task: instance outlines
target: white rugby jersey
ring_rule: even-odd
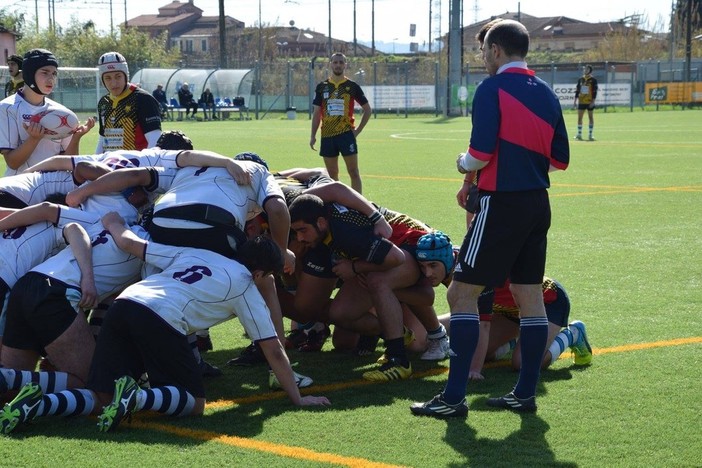
[[[0,232],[0,278],[11,288],[19,278],[26,274],[30,269],[43,262],[53,253],[59,249],[65,247],[66,243],[62,233],[62,228],[58,228],[46,222],[41,222],[29,226],[16,228]]]
[[[65,194],[77,187],[75,183],[71,172],[65,171],[59,171],[55,172],[37,172],[22,174],[18,174],[6,177],[0,178],[0,190],[9,193],[28,205],[33,205],[45,201],[48,195],[58,193]]]
[[[225,168],[211,167],[184,167],[179,169],[175,177],[162,181],[159,174],[159,188],[168,190],[163,196],[158,199],[154,207],[154,223],[163,227],[185,228],[192,227],[196,228],[209,227],[198,223],[176,219],[159,218],[158,212],[164,208],[178,207],[196,204],[207,204],[217,206],[232,214],[239,224],[240,229],[244,228],[245,222],[260,213],[265,202],[272,197],[278,197],[284,200],[283,192],[272,175],[263,165],[249,161],[239,161],[252,176],[251,185],[238,185]]]
[[[149,242],[146,248],[146,262],[164,270],[128,287],[119,295],[118,299],[127,299],[146,306],[177,331],[185,335],[211,327],[237,316],[250,338],[255,341],[276,336],[276,332],[270,316],[270,312],[253,281],[251,274],[244,266],[235,261],[207,250],[184,247],[177,247]]]
[[[183,150],[166,150],[155,147],[139,151],[135,150],[122,150],[112,151],[96,155],[78,155],[72,157],[73,166],[82,161],[97,161],[102,163],[113,169],[140,167],[154,167],[177,168],[176,159],[178,155]]]
[[[98,295],[98,301],[102,301],[107,297],[121,291],[126,287],[140,279],[142,261],[119,248],[107,230],[103,230],[91,236],[93,270],[95,285]],[[77,262],[70,248],[67,248],[35,267],[31,271],[39,272],[76,288],[80,288],[81,273]],[[140,226],[131,226],[130,230],[143,239],[147,239],[149,234]],[[78,297],[69,297],[70,300],[75,301],[73,305],[77,308]]]
[[[22,125],[29,123],[32,116],[45,110],[50,106],[68,110],[66,107],[48,98],[44,98],[44,104],[35,106],[24,100],[23,96],[20,91],[0,101],[0,150],[14,150],[30,137]],[[70,142],[72,135],[60,140],[53,140],[46,138],[42,138],[28,160],[16,170],[7,167],[5,176],[16,174],[52,156],[60,154],[66,149]]]

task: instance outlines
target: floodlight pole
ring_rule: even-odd
[[[219,68],[223,69],[227,67],[226,40],[226,38],[224,0],[219,0],[219,37],[220,45],[219,49],[220,61]]]
[[[331,0],[328,0],[328,45],[329,51],[328,56],[331,56],[333,52],[332,37],[332,29],[331,8]]]

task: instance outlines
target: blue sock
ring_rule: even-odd
[[[521,369],[520,369],[518,381],[513,391],[516,397],[521,398],[528,398],[534,396],[536,392],[536,386],[539,379],[541,366],[548,338],[548,321],[546,317],[527,317],[520,320],[520,336],[519,341],[522,359]]]
[[[477,344],[479,336],[479,314],[461,313],[456,314],[452,314],[450,318],[450,365],[448,379],[444,391],[444,398],[447,403],[452,404],[456,404],[460,402],[465,398],[470,366]]]

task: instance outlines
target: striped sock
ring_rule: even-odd
[[[451,314],[450,321],[450,365],[448,379],[444,391],[444,400],[450,404],[456,404],[462,401],[465,397],[470,365],[476,348],[479,336],[479,318],[478,314],[466,313]]]
[[[590,125],[589,128],[589,136],[591,139],[593,135],[594,125]]]
[[[5,368],[0,368],[0,372],[5,379],[9,390],[18,390],[28,383],[32,382],[37,383],[45,394],[63,391],[67,388],[67,382],[68,374],[64,372],[46,371],[35,372],[23,370],[17,370]]]
[[[577,128],[577,136],[581,136],[582,134],[582,125],[578,125]]]
[[[140,390],[137,394],[137,401],[136,410],[153,410],[164,414],[176,416],[188,416],[192,411],[195,404],[195,398],[188,392],[184,389],[173,386],[166,386]]]
[[[55,393],[50,393],[42,395],[42,401],[38,408],[37,417],[50,416],[61,416],[65,417],[78,415],[83,416],[90,414],[94,409],[95,405],[95,401],[93,393],[86,389],[70,389]]]
[[[534,396],[536,392],[536,388],[540,374],[540,369],[548,338],[548,321],[546,317],[526,317],[520,319],[520,337],[519,341],[522,359],[522,363],[517,383],[514,389],[515,396],[519,398],[528,398]]]
[[[564,328],[554,339],[548,350],[551,355],[551,365],[558,360],[561,354],[575,342],[573,334],[569,328]]]

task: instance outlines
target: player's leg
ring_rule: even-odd
[[[588,109],[588,118],[589,128],[588,126],[589,134],[589,140],[594,140],[593,134],[594,128],[594,109]]]
[[[585,110],[585,109],[580,106],[578,106],[578,110],[577,133],[575,139],[581,140],[582,138],[582,133],[583,117]]]
[[[87,382],[90,365],[95,347],[95,340],[84,314],[74,312],[75,318],[68,328],[45,347],[48,359],[57,369],[68,374],[68,388],[83,388]]]
[[[351,187],[359,193],[362,193],[362,182],[359,168],[358,163],[358,154],[351,154],[353,155],[343,156],[344,160],[349,177],[350,177]]]
[[[340,152],[337,146],[337,141],[336,137],[321,137],[320,148],[319,154],[323,157],[326,170],[330,178],[339,181],[339,175],[338,156]]]

